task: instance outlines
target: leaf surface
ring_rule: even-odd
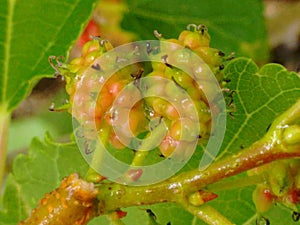
[[[0,105],[5,106],[9,113],[27,96],[33,86],[41,77],[52,76],[53,71],[48,62],[49,55],[65,55],[71,45],[82,30],[84,24],[90,16],[95,0],[57,1],[52,0],[48,1],[31,0],[29,1],[15,0],[1,0],[0,19],[0,28],[1,26],[0,41]]]
[[[236,153],[256,141],[264,135],[274,119],[297,101],[300,97],[300,77],[294,72],[289,72],[281,65],[272,63],[264,65],[260,70],[257,65],[251,60],[246,58],[240,58],[234,60],[226,66],[225,72],[226,78],[230,80],[226,87],[230,90],[227,96],[231,95],[233,99],[233,105],[228,109],[232,111],[232,115],[227,117],[226,134],[221,151],[218,158],[231,154]]]
[[[182,0],[168,0],[163,2],[158,0],[144,1],[140,1],[128,0],[128,14],[125,16],[123,25],[127,29],[133,31],[143,39],[155,39],[153,32],[155,30],[162,34],[164,38],[176,37],[189,24],[203,24],[207,26],[212,39],[212,46],[221,50],[228,54],[235,52],[237,56],[247,56],[259,61],[263,61],[268,60],[267,35],[264,23],[263,6],[261,1],[245,0],[238,3],[233,0],[196,1],[192,0],[180,1]]]

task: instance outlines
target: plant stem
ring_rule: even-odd
[[[213,208],[209,206],[204,205],[199,207],[188,205],[187,207],[183,207],[192,214],[196,216],[208,224],[213,225],[234,225],[230,221]]]
[[[120,208],[135,206],[148,205],[157,203],[168,202],[176,203],[188,211],[210,224],[218,224],[231,225],[232,223],[213,209],[206,205],[196,206],[192,205],[189,199],[190,195],[212,184],[221,180],[276,160],[300,157],[300,141],[290,147],[284,140],[284,132],[286,127],[300,121],[300,99],[296,104],[276,119],[266,135],[261,139],[248,148],[233,156],[229,156],[214,163],[211,166],[204,170],[197,169],[180,174],[162,182],[147,186],[128,186],[116,183],[109,183],[105,182],[97,184],[97,201],[93,200],[93,204],[89,206],[93,213],[87,219],[89,220],[96,216],[108,214],[112,215],[111,213],[120,211]],[[7,115],[1,119],[1,128],[8,126],[9,116]],[[71,175],[69,179],[73,185],[73,179],[78,180],[76,175]],[[62,191],[66,191],[66,185],[62,185]],[[116,219],[115,223],[122,224],[122,221]],[[82,181],[83,187],[89,186]],[[7,134],[3,128],[1,134]],[[91,189],[94,197],[94,185]],[[36,211],[33,215],[39,215]],[[76,190],[79,188],[75,184]],[[68,213],[68,206],[66,208]]]
[[[131,165],[134,166],[138,166],[142,165],[144,160],[147,156],[149,151],[146,151],[153,149],[153,143],[159,143],[163,136],[164,137],[167,132],[167,128],[164,123],[165,122],[161,122],[155,127],[154,127],[152,131],[150,136],[142,141],[140,146],[139,147],[139,151],[136,152],[133,160]]]
[[[105,214],[123,207],[133,206],[146,205],[162,202],[173,202],[182,205],[187,202],[187,196],[193,193],[225,178],[230,177],[254,168],[276,160],[298,157],[300,157],[300,145],[293,145],[291,149],[284,143],[282,136],[286,123],[290,124],[299,122],[300,112],[300,100],[297,103],[276,119],[267,134],[261,139],[248,148],[245,149],[234,156],[230,156],[212,164],[210,167],[202,171],[197,169],[180,174],[163,182],[154,185],[137,187],[133,186],[127,186],[113,183],[111,184],[102,184],[98,187],[99,191],[98,197],[99,201],[100,214]]]
[[[101,133],[101,134],[99,137],[99,138],[102,143],[102,145],[98,145],[96,146],[92,161],[91,160],[90,166],[85,176],[85,179],[90,182],[97,183],[101,181],[104,177],[96,171],[97,165],[101,165],[103,162],[103,158],[105,149],[102,149],[108,146],[107,145],[111,129],[107,127],[105,127]]]
[[[165,182],[149,186],[127,186],[119,184],[114,183],[108,184],[103,184],[98,187],[99,192],[98,196],[99,202],[100,215],[103,214],[109,213],[118,209],[131,206],[150,205],[155,203],[164,202],[174,202],[177,197],[176,194],[178,187],[173,188],[169,187],[169,183]]]
[[[10,114],[6,111],[6,107],[1,107],[0,105],[0,191],[3,184],[4,177],[6,165],[7,149],[8,131],[10,120]]]
[[[271,149],[256,144],[238,156],[222,160],[203,171],[199,171],[198,169],[181,174],[163,182],[149,186],[127,186],[115,183],[107,184],[103,184],[98,187],[99,192],[98,196],[99,202],[100,214],[104,214],[124,207],[146,205],[163,202],[172,202],[180,204],[187,199],[187,196],[203,188],[224,178],[229,177],[267,163],[275,160],[296,157],[300,157],[300,152],[293,152],[281,153],[277,148]]]

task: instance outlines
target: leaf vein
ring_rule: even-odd
[[[6,99],[7,86],[8,78],[9,66],[10,60],[11,43],[12,39],[13,28],[12,23],[13,25],[13,19],[15,4],[16,1],[15,0],[11,0],[9,1],[8,2],[8,10],[6,28],[7,32],[6,35],[5,40],[6,38],[6,43],[4,46],[4,68],[3,75],[2,94],[2,103],[4,103]]]

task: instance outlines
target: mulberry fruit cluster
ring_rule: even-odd
[[[143,67],[143,63],[136,63],[128,65],[124,63],[127,57],[134,57],[134,49],[121,57],[116,53],[105,54],[112,51],[113,47],[108,41],[96,38],[86,43],[82,49],[81,56],[66,64],[57,62],[56,68],[66,81],[66,90],[70,97],[70,105],[69,110],[72,115],[85,129],[84,136],[91,139],[89,131],[96,130],[101,139],[107,144],[113,146],[114,149],[121,149],[129,146],[134,137],[140,136],[147,137],[152,132],[153,126],[149,125],[150,121],[157,118],[158,123],[164,123],[166,131],[161,139],[160,143],[156,143],[162,155],[170,158],[176,148],[185,149],[194,144],[200,143],[209,137],[211,125],[212,111],[217,112],[218,108],[212,107],[210,100],[216,97],[213,81],[208,78],[207,73],[214,74],[215,81],[221,82],[222,78],[223,60],[224,54],[217,49],[210,47],[210,37],[206,27],[202,25],[189,25],[186,30],[182,31],[177,39],[164,39],[159,33],[155,32],[161,43],[157,48],[149,48],[148,54],[157,50],[161,60],[151,61],[151,69]],[[195,56],[203,61],[199,64],[194,60]]]

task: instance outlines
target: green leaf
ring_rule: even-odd
[[[166,38],[175,37],[190,24],[203,24],[207,26],[212,39],[212,46],[221,50],[227,53],[235,52],[237,56],[247,56],[259,61],[264,61],[268,59],[267,35],[264,23],[263,8],[262,2],[257,0],[245,0],[238,3],[233,0],[193,1],[195,0],[168,0],[163,2],[159,0],[141,1],[127,0],[128,6],[128,13],[124,19],[123,26],[127,29],[133,31],[143,39],[154,39],[153,31],[156,30]]]
[[[20,186],[16,181],[12,174],[7,177],[6,184],[6,186],[5,193],[3,197],[3,201],[2,206],[0,213],[0,225],[14,225],[18,223],[21,219],[24,219],[24,215],[27,215],[31,208],[27,206],[22,197],[22,194],[20,190]]]
[[[234,93],[228,93],[233,97],[232,115],[227,117],[226,134],[223,143],[222,151],[218,158],[231,154],[236,153],[245,147],[250,146],[253,142],[258,140],[264,135],[274,119],[297,101],[300,97],[300,77],[294,72],[289,72],[281,65],[272,63],[264,65],[260,70],[257,65],[250,59],[244,58],[238,58],[230,62],[226,67],[225,71],[226,79],[230,80],[226,87]]]
[[[230,80],[226,87],[233,91],[232,97],[234,106],[232,116],[227,116],[226,133],[223,143],[223,146],[217,159],[237,153],[243,148],[249,146],[263,136],[274,119],[286,110],[300,98],[300,77],[294,72],[289,72],[282,66],[278,64],[268,64],[259,69],[257,65],[252,60],[245,58],[239,58],[231,61],[226,67],[225,72],[226,79]],[[240,224],[254,224],[257,217],[254,205],[252,202],[252,192],[254,187],[248,187],[250,188],[234,189],[220,192],[217,200],[208,203],[220,211],[235,223]],[[266,214],[272,225],[288,224],[292,222],[291,215],[291,211],[279,206],[275,206]],[[276,220],[279,218],[287,218],[286,222]],[[245,176],[244,173],[232,179]]]
[[[37,139],[32,141],[28,155],[20,155],[14,160],[13,173],[7,179],[2,205],[2,211],[0,211],[0,225],[6,225],[15,224],[21,220],[27,218],[33,208],[37,206],[38,200],[42,198],[45,193],[49,192],[58,187],[61,182],[62,178],[76,172],[83,176],[86,173],[88,166],[81,155],[75,143],[68,143],[62,144],[54,143],[50,137],[46,135],[44,143]]]
[[[49,55],[65,55],[72,42],[74,42],[81,31],[85,22],[87,21],[91,14],[93,4],[97,0],[56,1],[52,0],[48,1],[30,0],[31,1],[13,0],[1,0],[0,19],[0,28],[1,26],[0,41],[0,106],[4,106],[8,112],[11,112],[28,94],[32,86],[36,83],[37,79],[46,76],[52,75],[53,71],[48,62]]]
[[[57,1],[51,0],[47,1],[31,0],[27,1],[17,0],[0,0],[0,25],[1,29],[0,36],[0,114],[1,121],[0,126],[0,142],[1,146],[0,153],[0,185],[1,187],[6,156],[6,149],[8,126],[4,126],[9,123],[10,114],[29,93],[36,82],[41,78],[46,76],[50,77],[54,72],[48,61],[49,55],[66,55],[67,51],[83,29],[83,25],[87,22],[92,12],[93,4],[96,0]]]

